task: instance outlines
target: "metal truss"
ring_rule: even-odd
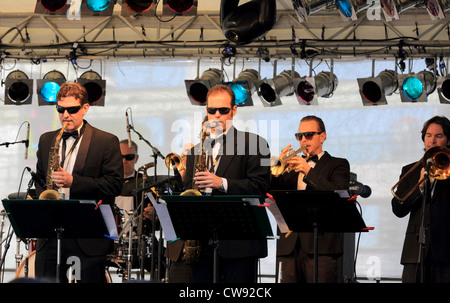
[[[431,19],[426,9],[415,7],[401,13],[398,20],[386,21],[375,6],[358,12],[357,20],[344,20],[335,7],[331,7],[309,16],[307,22],[301,22],[294,11],[283,10],[277,12],[277,24],[264,38],[250,44],[238,46],[226,40],[223,35],[218,12],[200,12],[194,16],[178,16],[169,22],[157,17],[142,16],[126,17],[116,14],[104,17],[98,16],[86,16],[78,20],[68,20],[66,16],[30,14],[26,15],[10,14],[0,14],[0,52],[3,59],[29,59],[33,60],[82,58],[87,59],[140,58],[155,58],[232,57],[274,59],[295,57],[304,59],[313,58],[355,59],[376,58],[447,57],[450,51],[449,26],[449,17],[436,20]]]

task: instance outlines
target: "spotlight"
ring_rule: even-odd
[[[294,71],[294,74],[292,78],[292,70],[285,70],[278,75],[271,79],[263,79],[260,84],[258,90],[258,94],[264,106],[277,106],[282,104],[280,98],[284,96],[288,96],[293,94],[295,90],[293,84],[293,77],[299,77],[298,73]]]
[[[240,45],[251,43],[266,34],[270,30],[272,29],[276,21],[276,0],[252,0],[239,6],[239,0],[221,0],[220,15],[220,24],[226,38],[230,41]]]
[[[193,15],[194,16],[197,14],[198,0],[164,0],[163,3],[163,16],[189,15]]]
[[[352,20],[357,20],[357,13],[362,10],[368,7],[369,6],[368,1],[358,0],[336,0],[336,5],[341,15],[344,19],[345,20],[351,19]]]
[[[70,5],[67,4],[67,0],[37,0],[36,3],[35,10],[34,14],[42,14],[61,15],[66,15],[68,9]]]
[[[399,19],[399,14],[409,8],[416,6],[419,3],[415,0],[380,0],[381,7],[383,8],[383,13],[387,21],[391,21],[395,19]]]
[[[318,97],[323,97],[330,98],[338,85],[338,81],[337,77],[333,74],[329,72],[321,72],[314,77],[310,77],[294,78],[293,81],[294,87],[298,102],[302,105],[318,105]]]
[[[253,101],[251,96],[256,90],[258,86],[260,79],[259,74],[256,70],[248,69],[241,72],[237,78],[233,82],[223,83],[229,85],[235,94],[235,104],[239,106],[253,106]]]
[[[32,98],[33,80],[28,78],[28,76],[23,72],[19,70],[15,70],[8,74],[7,78],[5,80],[5,105],[16,105],[31,104]]]
[[[57,101],[56,97],[61,85],[66,82],[66,79],[62,73],[58,71],[54,70],[55,71],[51,71],[44,75],[43,79],[37,79],[37,86],[38,104],[39,106],[48,105],[55,105]]]
[[[122,2],[121,11],[121,15],[126,17],[133,16],[139,16],[137,15],[146,16],[154,16],[155,14],[155,9],[154,0],[123,0]]]
[[[201,77],[194,80],[185,80],[185,85],[189,99],[193,105],[206,105],[206,101],[207,101],[206,97],[208,92],[210,88],[223,81],[223,73],[219,69],[211,68],[205,71],[204,71]]]
[[[298,18],[299,22],[305,22],[309,21],[307,19],[309,15],[320,10],[327,8],[328,4],[327,1],[319,0],[315,0],[311,1],[307,0],[292,0],[293,6]]]
[[[395,72],[391,70],[385,70],[380,72],[377,77],[361,78],[357,79],[359,87],[359,91],[361,95],[362,99],[363,105],[376,105],[387,104],[385,96],[389,96],[393,94],[398,88],[398,84]]]
[[[400,94],[402,102],[427,102],[427,96],[433,92],[436,88],[436,83],[435,78],[433,73],[428,71],[422,71],[416,74],[398,74],[398,83],[401,90],[401,94]]]
[[[436,20],[443,19],[446,17],[444,11],[448,9],[449,7],[449,2],[447,1],[443,1],[441,2],[437,0],[425,0],[426,7],[428,12],[431,19],[432,20]]]
[[[113,12],[116,0],[85,0],[82,2],[81,11],[81,15],[84,16],[111,16]]]
[[[86,88],[88,95],[88,100],[90,105],[104,106],[105,102],[106,84],[106,80],[102,80],[101,76],[96,72],[91,70],[82,74],[76,81]]]
[[[440,103],[445,104],[450,104],[450,76],[440,76],[439,78],[438,76],[437,83],[438,91]]]

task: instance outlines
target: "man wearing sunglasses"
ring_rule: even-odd
[[[218,143],[212,144],[206,144],[213,149],[206,154],[211,155],[209,165],[209,171],[197,172],[193,178],[194,164],[194,153],[196,146],[188,154],[186,162],[186,172],[184,182],[186,189],[191,188],[194,181],[200,189],[210,189],[210,195],[258,195],[265,197],[270,185],[270,154],[268,145],[266,140],[258,135],[237,130],[232,124],[233,119],[237,112],[237,108],[233,91],[227,85],[219,85],[210,89],[207,95],[207,108],[208,124],[217,123],[211,130],[210,137]],[[255,283],[257,275],[257,264],[258,258],[267,257],[267,240],[224,240],[219,242],[219,258],[221,282],[240,282]],[[213,247],[206,241],[202,245],[199,261],[191,265],[193,275],[193,282],[200,282],[207,283],[213,281]]]
[[[89,106],[86,89],[78,83],[64,83],[58,92],[56,109],[61,123],[68,122],[65,133],[60,141],[59,156],[61,164],[58,170],[53,172],[52,179],[64,199],[93,200],[107,204],[113,205],[115,196],[118,196],[121,192],[123,180],[123,167],[118,138],[112,134],[100,130],[92,126],[83,119],[88,110]],[[105,282],[105,271],[106,255],[113,250],[113,241],[105,238],[101,239],[64,239],[61,243],[61,263],[63,267],[69,257],[78,257],[80,261],[80,272],[75,273],[78,283]],[[56,279],[56,239],[38,239],[36,258],[36,276],[41,278]],[[50,153],[60,130],[56,130],[45,133],[40,137],[37,155],[37,174],[46,181]],[[62,267],[60,281],[66,282],[66,268]],[[36,187],[38,193],[44,189]]]
[[[309,154],[308,160],[299,155],[291,158],[286,162],[292,167],[291,171],[272,178],[271,189],[306,190],[348,190],[350,178],[350,168],[349,163],[346,159],[333,157],[327,152],[323,150],[323,144],[326,139],[326,132],[324,122],[317,116],[305,116],[301,121],[295,137],[299,142],[301,147],[305,146],[304,154]],[[282,268],[282,277],[280,277],[282,283],[305,283],[314,282],[314,233],[294,233],[288,234],[281,234],[277,244],[277,273],[281,263]],[[343,253],[342,233],[325,233],[319,235],[318,260],[319,264],[318,273],[318,283],[330,283],[339,282],[338,265],[339,259]],[[291,146],[290,144],[282,150],[280,157],[285,157]]]

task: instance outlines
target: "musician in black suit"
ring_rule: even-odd
[[[271,189],[306,190],[344,190],[348,189],[350,178],[350,168],[349,163],[346,159],[333,157],[327,152],[323,150],[322,146],[327,137],[324,122],[317,116],[307,116],[301,119],[296,138],[302,147],[306,146],[305,154],[309,153],[310,157],[308,161],[301,156],[294,156],[286,162],[291,167],[291,171],[272,177]],[[278,278],[284,283],[308,283],[314,281],[314,234],[306,232],[299,233],[293,232],[288,235],[284,233],[280,233],[277,243],[277,274],[281,265],[282,276]],[[339,282],[338,267],[338,261],[343,253],[343,235],[339,233],[319,233],[318,261],[318,283],[332,283]],[[285,158],[291,146],[290,144],[281,151],[280,158]]]
[[[57,95],[57,103],[56,107],[61,123],[68,122],[65,132],[68,136],[63,135],[63,139],[60,142],[59,157],[62,162],[58,170],[54,171],[51,177],[53,181],[58,188],[62,198],[67,199],[94,200],[103,204],[113,205],[115,196],[118,196],[121,192],[123,180],[123,168],[118,137],[92,126],[83,119],[89,108],[86,88],[77,83],[63,83]],[[107,238],[97,239],[75,239],[63,238],[61,250],[61,264],[65,266],[68,257],[79,257],[79,264],[74,264],[75,269],[79,266],[80,271],[74,273],[79,283],[98,282],[105,282],[105,269],[106,255],[113,250],[113,241]],[[41,278],[56,279],[56,239],[38,239],[36,251],[36,277]],[[40,137],[37,155],[37,174],[45,181],[47,176],[50,151],[60,130],[46,132]],[[60,281],[66,281],[66,268],[62,267]],[[76,133],[76,137],[68,135],[74,132]],[[42,192],[43,188],[37,188],[38,192]]]
[[[393,213],[401,218],[409,214],[409,218],[400,262],[403,266],[402,283],[413,283],[421,281],[435,283],[442,282],[446,283],[450,282],[450,226],[448,222],[450,215],[450,179],[438,180],[430,176],[430,189],[431,198],[425,206],[425,220],[423,224],[425,230],[423,262],[423,272],[421,272],[420,256],[421,252],[420,242],[423,238],[420,234],[422,223],[424,195],[424,182],[417,186],[420,180],[424,179],[424,168],[422,160],[413,170],[416,162],[407,165],[402,168],[400,178],[405,178],[399,183],[395,192],[398,198],[404,199],[411,190],[416,189],[402,202],[394,196],[391,202]],[[450,141],[450,120],[443,116],[436,116],[425,122],[421,134],[426,152],[434,147],[448,148]]]
[[[260,195],[264,197],[269,190],[270,180],[270,153],[267,142],[264,138],[252,133],[240,131],[233,127],[232,122],[237,112],[234,93],[228,86],[219,85],[210,89],[207,96],[207,104],[206,108],[209,122],[216,120],[219,124],[211,130],[210,137],[217,142],[208,154],[213,154],[208,166],[211,171],[196,172],[193,178],[194,166],[194,153],[196,145],[186,159],[186,172],[184,180],[185,188],[192,188],[194,182],[201,189],[205,189],[208,194],[215,195]],[[258,258],[267,257],[267,240],[224,240],[219,242],[219,281],[228,282],[256,282]],[[199,261],[192,264],[193,282],[213,282],[213,247],[206,242],[202,246]],[[212,144],[203,144],[208,149]]]

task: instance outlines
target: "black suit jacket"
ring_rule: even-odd
[[[326,151],[316,164],[302,180],[307,184],[306,190],[344,190],[348,189],[350,178],[350,167],[349,163],[346,159],[333,157]],[[294,232],[286,239],[285,234],[280,234],[280,238],[277,242],[277,256],[287,255],[293,252],[298,240],[303,249],[310,254],[314,254],[314,238],[313,233],[296,233]],[[319,254],[338,254],[343,252],[343,241],[341,233],[324,233],[319,235],[319,245],[318,250]],[[292,171],[272,178],[271,189],[297,189],[298,177],[299,173]]]
[[[226,137],[225,148],[218,164],[216,175],[227,179],[228,185],[228,189],[226,195],[259,195],[264,198],[269,190],[270,184],[270,152],[267,141],[263,138],[255,134],[239,131],[233,127],[229,129]],[[220,242],[219,249],[219,256],[226,258],[255,257],[267,257],[267,240],[254,240],[249,241],[245,240],[227,240]],[[187,157],[186,166],[186,175],[184,183],[186,189],[192,188],[192,182],[194,166],[194,159],[193,150],[197,148],[196,145]],[[218,190],[213,190],[211,195],[224,195],[226,194]]]
[[[429,252],[431,243],[431,252],[434,260],[445,263],[450,263],[450,225],[448,221],[450,217],[450,179],[445,180],[436,180],[434,191],[429,204],[425,208],[425,220],[426,236],[425,257]],[[407,227],[401,259],[401,264],[414,263],[418,263],[419,253],[419,246],[418,237],[422,220],[422,215],[423,195],[418,187],[402,204],[394,197],[391,202],[393,213],[399,217],[404,217],[409,214],[409,219]],[[420,173],[423,165],[419,164],[398,186],[396,193],[400,198],[405,197],[405,195],[417,185],[420,178]],[[400,178],[406,175],[407,172],[411,170],[415,163],[412,163],[403,167]]]
[[[84,121],[86,125],[72,173],[73,177],[73,181],[70,191],[70,199],[102,200],[102,204],[108,204],[113,205],[115,196],[120,195],[123,182],[123,165],[118,138],[110,133],[105,132],[93,127]],[[37,165],[36,172],[42,180],[46,180],[46,176],[48,168],[49,153],[54,144],[59,130],[44,133],[39,140],[39,147],[37,153]],[[80,246],[87,255],[102,255],[110,252],[113,247],[113,241],[106,239],[77,239]],[[37,250],[41,250],[47,241],[38,241]],[[38,195],[44,189],[37,187]]]

